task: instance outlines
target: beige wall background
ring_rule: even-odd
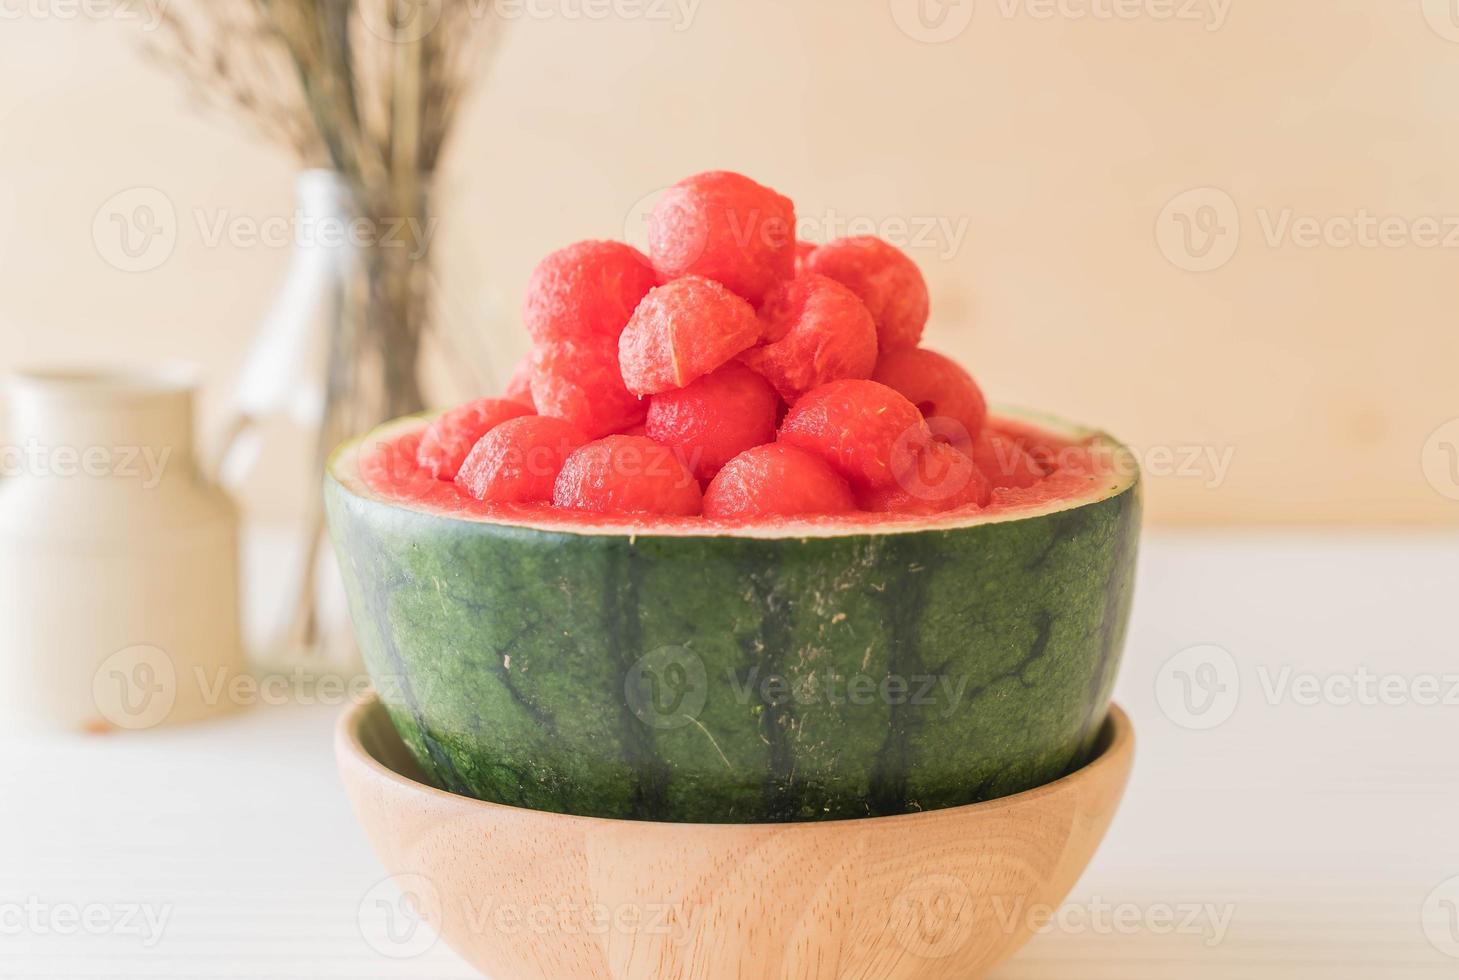
[[[1459,513],[1456,287],[1459,241],[1459,19],[1448,0],[813,0],[505,0],[497,9],[516,15],[441,181],[441,251],[450,315],[481,326],[480,376],[499,380],[526,346],[514,312],[535,258],[572,239],[637,234],[645,196],[697,169],[738,168],[794,196],[812,238],[868,227],[904,240],[931,280],[935,317],[928,343],[966,360],[993,397],[1101,425],[1134,443],[1148,461],[1152,517],[1164,523],[1452,525]],[[220,418],[229,380],[288,263],[287,248],[209,241],[205,227],[222,219],[267,220],[292,213],[295,164],[229,118],[201,111],[182,85],[144,60],[145,22],[75,0],[0,0],[0,369],[36,362],[189,359],[205,367],[207,419]],[[139,187],[163,191],[179,215],[175,252],[159,269],[131,274],[107,264],[93,236],[93,220],[115,195]],[[281,424],[247,497],[261,514],[281,514],[298,504],[306,442]],[[442,400],[471,395],[469,373],[442,372]]]

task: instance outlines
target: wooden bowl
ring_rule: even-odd
[[[338,725],[336,751],[346,787],[373,846],[417,911],[464,959],[495,980],[837,980],[967,980],[980,975],[1021,948],[1041,923],[1039,911],[1061,904],[1100,844],[1122,797],[1133,759],[1134,737],[1127,715],[1113,707],[1093,762],[1061,780],[1028,792],[980,804],[910,815],[797,824],[711,824],[655,823],[579,817],[507,807],[447,793],[426,785],[382,706],[372,701],[353,708]]]

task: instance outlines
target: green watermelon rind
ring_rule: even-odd
[[[328,516],[364,661],[399,732],[429,778],[444,790],[507,805],[586,816],[705,823],[777,822],[887,815],[982,802],[1043,785],[1085,764],[1105,719],[1127,627],[1140,525],[1139,476],[1106,477],[1078,499],[953,523],[763,536],[535,528],[413,509],[372,495],[355,472],[360,445],[399,433],[399,424],[343,448],[331,463],[325,489]],[[1067,438],[1123,449],[1105,435],[1037,419]]]

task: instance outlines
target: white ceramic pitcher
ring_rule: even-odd
[[[136,373],[25,373],[5,381],[7,439],[0,440],[0,643],[0,729],[91,731],[146,728],[198,719],[229,710],[229,681],[244,669],[239,620],[237,510],[200,467],[192,444],[194,385],[184,371]]]

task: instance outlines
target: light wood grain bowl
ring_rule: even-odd
[[[338,726],[336,749],[345,783],[361,822],[385,866],[449,945],[491,980],[967,980],[981,975],[1024,945],[1040,922],[1034,909],[1057,906],[1069,893],[1106,833],[1127,784],[1135,742],[1128,717],[1113,707],[1095,761],[1065,779],[1025,793],[977,805],[912,815],[817,823],[725,825],[617,821],[529,811],[453,795],[425,785],[381,706],[369,701],[351,709]]]

